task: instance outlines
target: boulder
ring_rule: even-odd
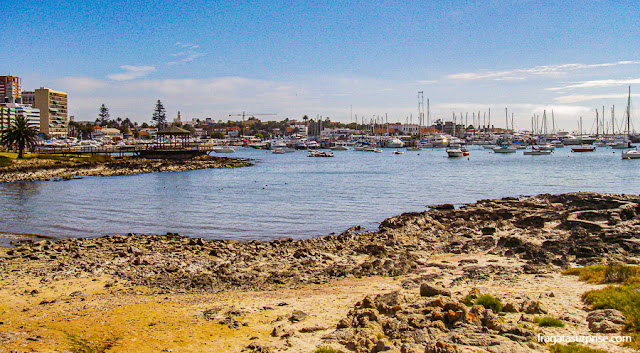
[[[451,292],[448,290],[444,288],[439,286],[426,283],[422,283],[420,287],[420,295],[424,297],[429,297],[439,295],[451,297]]]
[[[613,309],[604,309],[602,310],[596,310],[589,313],[586,319],[589,324],[590,331],[596,333],[613,333],[621,331],[626,323],[626,318],[620,311]]]

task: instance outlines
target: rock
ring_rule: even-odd
[[[321,326],[313,326],[309,327],[305,327],[300,329],[299,332],[304,333],[310,333],[318,331],[326,330],[328,328]]]
[[[437,341],[436,343],[432,343],[428,344],[425,348],[424,353],[455,353],[459,352],[456,345],[454,344],[445,343],[441,341]]]
[[[448,210],[454,210],[455,208],[456,207],[452,204],[440,204],[436,205],[429,205],[428,207],[432,209],[441,211]]]
[[[436,285],[432,285],[427,283],[422,283],[420,287],[420,295],[424,297],[429,297],[439,295],[451,297],[451,292],[448,290]]]
[[[308,315],[308,314],[304,312],[299,310],[296,310],[292,312],[289,318],[289,321],[293,323],[302,321],[306,319]]]
[[[269,347],[260,345],[253,343],[252,343],[245,347],[246,348],[242,351],[247,351],[257,353],[271,353],[274,351]]]
[[[482,234],[486,236],[491,235],[492,235],[496,232],[496,228],[494,227],[483,227],[481,230]]]
[[[294,336],[295,335],[295,331],[289,327],[288,327],[283,324],[282,324],[273,328],[271,335],[273,337],[285,338]]]
[[[375,345],[371,350],[372,353],[382,352],[387,351],[394,350],[395,348],[388,340],[384,338],[378,341],[377,341]]]
[[[615,333],[621,331],[626,323],[626,318],[620,311],[613,309],[605,309],[601,310],[597,310],[590,312],[587,316],[586,320],[589,324],[590,331],[596,333]]]
[[[514,304],[510,303],[506,303],[508,304],[505,304],[502,310],[504,312],[512,313],[516,313],[519,312],[518,308],[516,308]]]
[[[547,310],[543,308],[540,302],[538,301],[530,300],[526,300],[521,304],[520,311],[521,312],[523,312],[527,314],[546,314]]]

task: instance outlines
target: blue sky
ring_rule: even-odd
[[[516,128],[529,127],[531,116],[553,108],[559,127],[575,131],[578,117],[583,116],[588,127],[596,108],[609,110],[615,103],[618,119],[625,108],[627,85],[640,88],[640,32],[636,2],[614,1],[561,1],[545,4],[534,1],[312,1],[298,2],[276,1],[193,1],[183,4],[166,1],[9,1],[11,15],[0,23],[0,73],[22,76],[25,89],[47,86],[69,92],[70,112],[80,120],[94,120],[102,103],[110,107],[112,116],[129,117],[137,122],[149,121],[155,100],[162,99],[171,117],[181,111],[183,118],[228,119],[228,115],[244,111],[278,113],[278,118],[298,118],[305,114],[349,122],[351,105],[354,113],[367,118],[388,114],[390,121],[405,121],[409,115],[417,116],[417,92],[422,90],[431,103],[432,115],[448,119],[455,114],[493,110],[497,126],[504,126],[504,107],[515,114]]]

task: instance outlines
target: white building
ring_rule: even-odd
[[[9,127],[17,115],[26,118],[28,124],[32,129],[38,133],[40,132],[40,110],[29,106],[18,103],[0,103],[0,132]]]

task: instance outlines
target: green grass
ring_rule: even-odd
[[[601,265],[589,266],[581,268],[574,268],[568,269],[563,272],[564,275],[577,275],[581,281],[584,281],[590,283],[627,283],[630,281],[640,282],[640,268],[636,266],[630,266],[614,264],[610,265]]]
[[[12,158],[0,155],[0,167],[7,167],[12,165]]]
[[[565,323],[561,320],[551,317],[545,317],[539,318],[541,317],[537,317],[533,320],[538,326],[543,327],[564,327]]]
[[[551,353],[608,353],[605,351],[591,348],[573,343],[567,345],[563,345],[557,344],[548,346]]]
[[[316,349],[314,353],[344,353],[344,352],[340,350],[336,350],[328,347],[320,347]]]
[[[501,311],[503,307],[503,305],[499,299],[494,297],[490,295],[481,295],[475,300],[474,305],[481,305],[486,309],[492,309],[493,313],[497,313]]]
[[[564,271],[563,274],[568,275],[577,275],[581,280],[592,283],[605,284],[611,284],[605,288],[588,291],[582,295],[583,301],[590,305],[591,310],[606,309],[615,309],[621,311],[627,319],[627,324],[625,328],[625,333],[630,335],[634,338],[628,346],[640,350],[640,267],[636,266],[630,266],[617,264],[609,265],[590,266],[582,268],[575,268]]]
[[[583,294],[582,299],[590,305],[593,310],[604,309],[615,309],[620,311],[626,316],[628,324],[628,329],[640,329],[640,291],[636,290],[639,286],[637,285],[620,285],[618,286],[610,285],[603,289],[589,291]]]

